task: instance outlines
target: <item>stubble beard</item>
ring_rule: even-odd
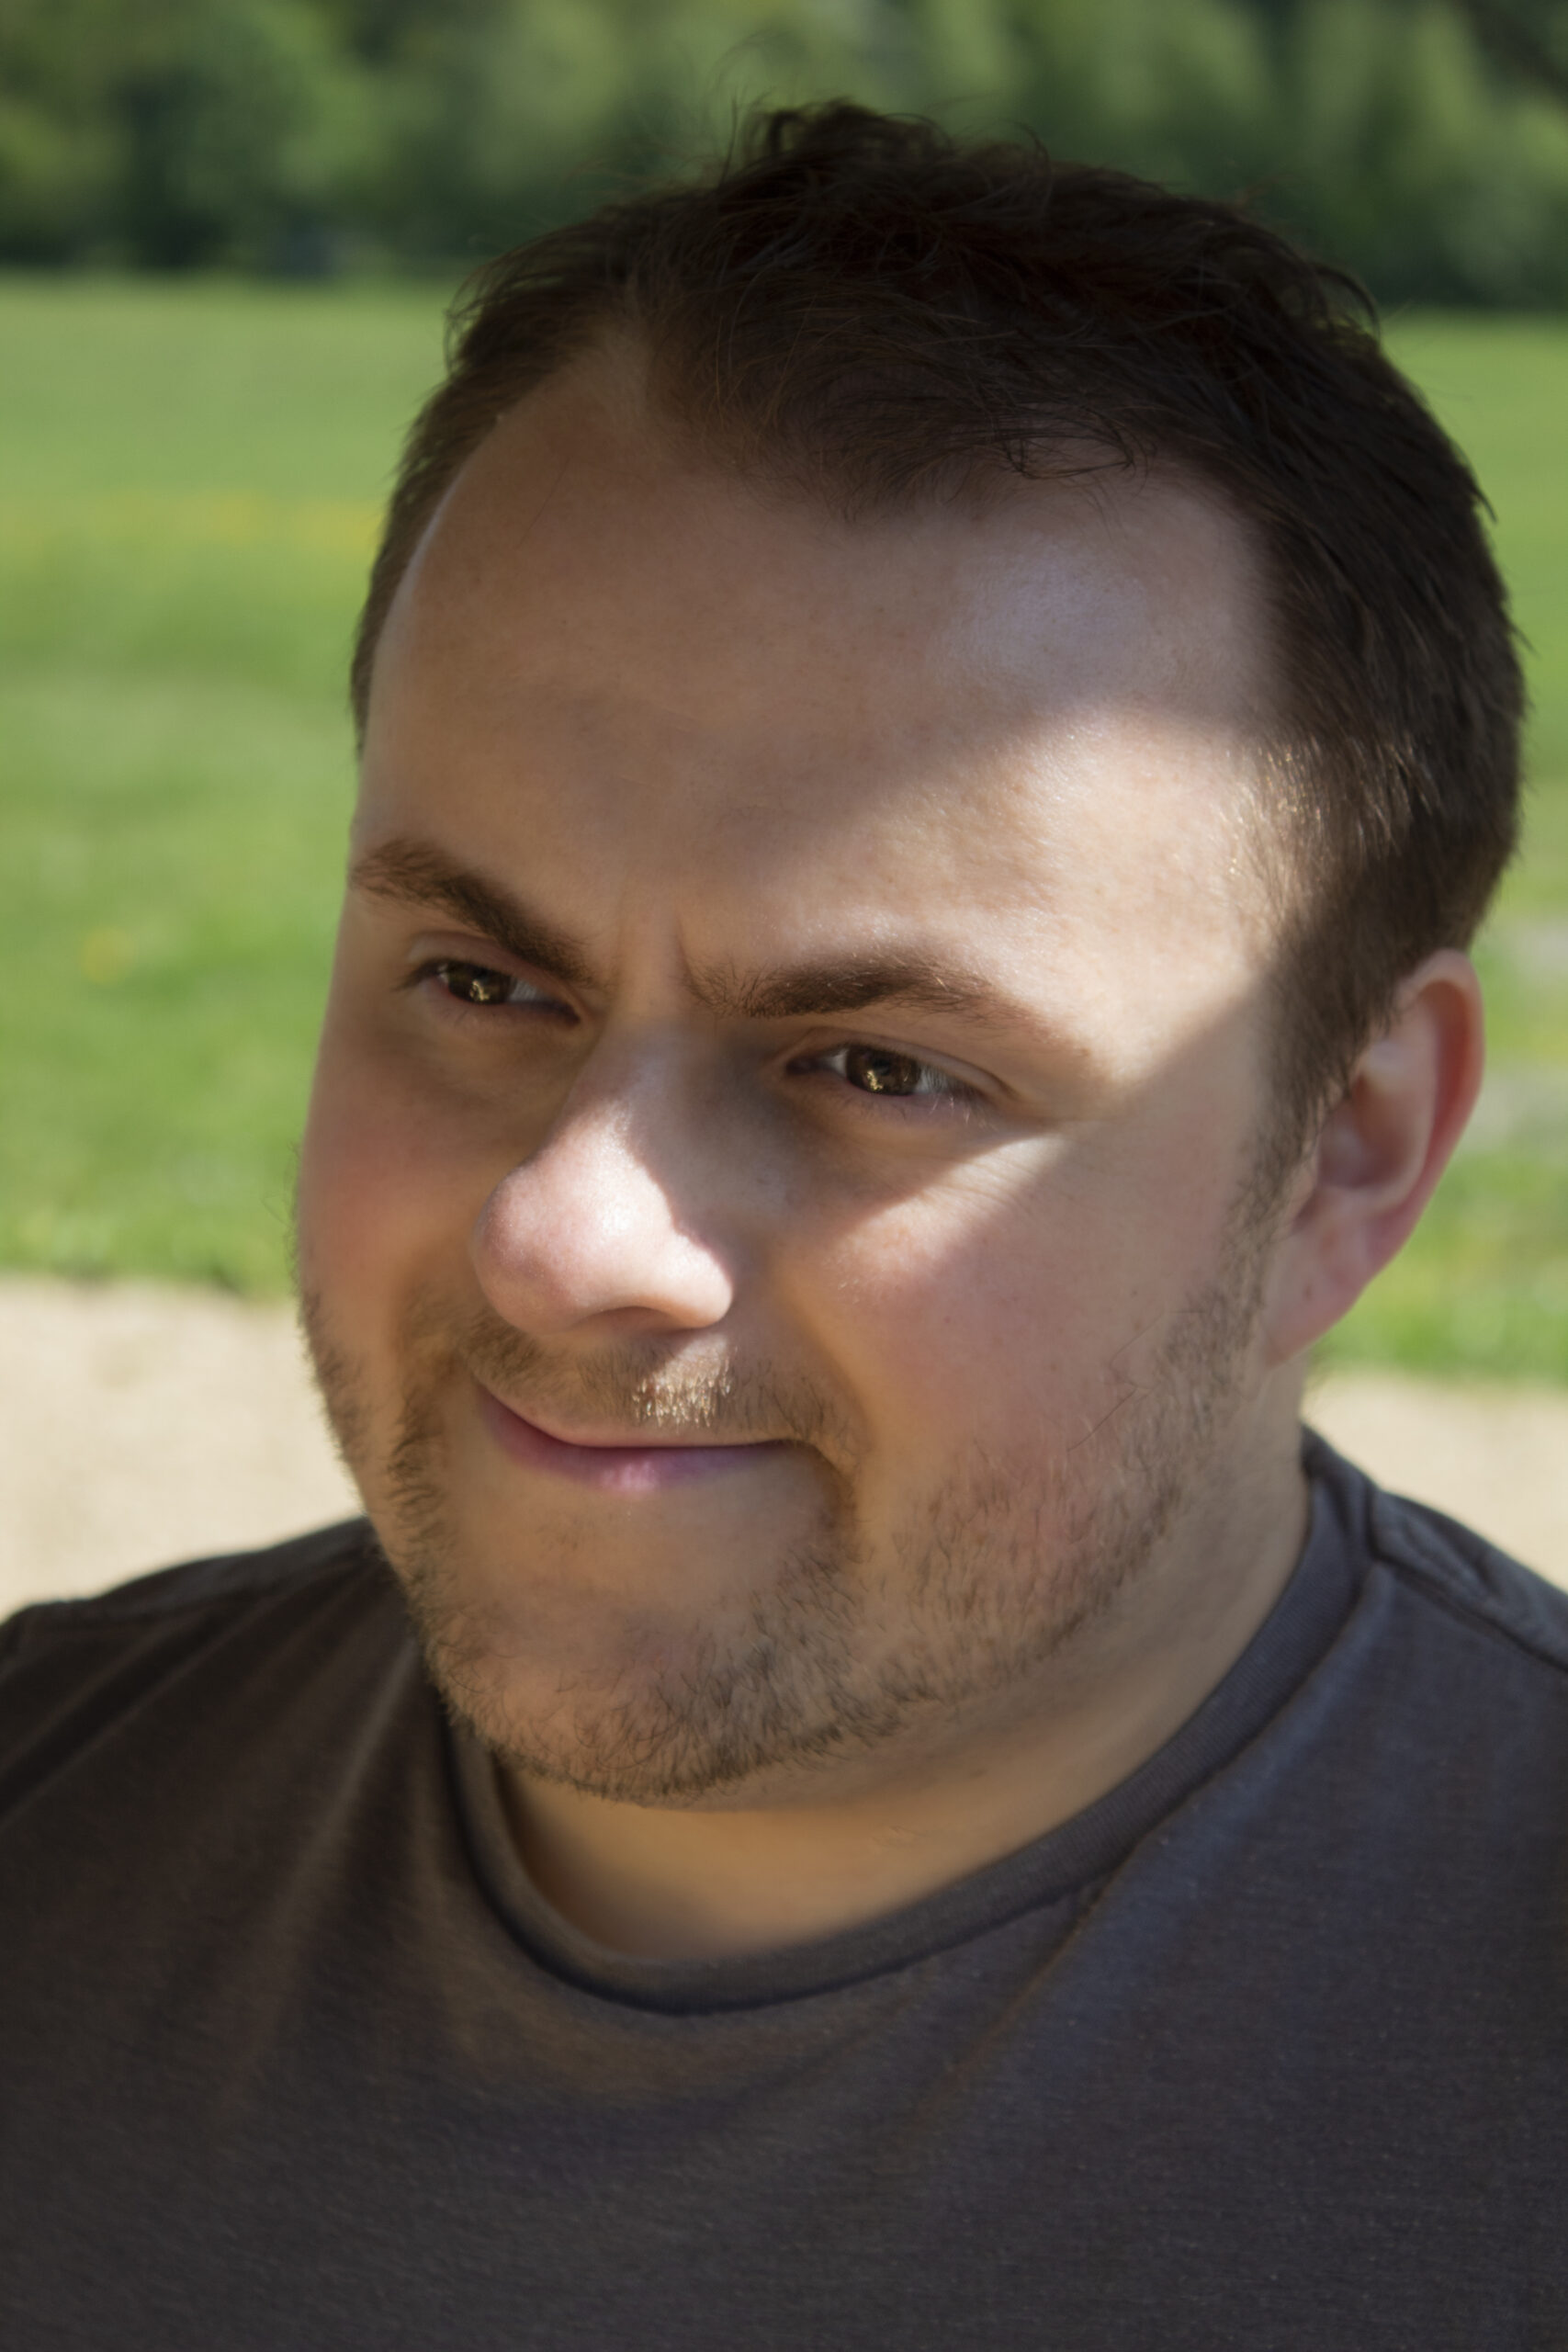
[[[829,1400],[806,1385],[782,1385],[761,1373],[674,1381],[628,1352],[572,1372],[570,1396],[628,1425],[662,1423],[737,1439],[786,1430],[824,1468],[818,1520],[721,1627],[706,1624],[682,1640],[681,1656],[562,1678],[548,1707],[520,1703],[510,1662],[528,1646],[526,1623],[478,1599],[468,1578],[445,1455],[441,1401],[467,1374],[542,1407],[558,1375],[545,1349],[487,1315],[453,1336],[429,1304],[412,1312],[404,1329],[405,1387],[391,1443],[377,1448],[361,1370],[333,1344],[321,1302],[302,1292],[301,1313],[324,1402],[345,1461],[368,1500],[377,1536],[400,1585],[429,1673],[450,1714],[510,1770],[620,1802],[685,1805],[863,1755],[1004,1702],[1113,1605],[1137,1578],[1198,1487],[1239,1395],[1241,1369],[1260,1305],[1265,1254],[1260,1220],[1233,1223],[1220,1267],[1175,1315],[1143,1378],[1126,1380],[1095,1427],[1046,1460],[995,1460],[977,1441],[937,1487],[919,1496],[874,1564],[856,1515],[853,1477],[828,1469],[823,1442],[840,1430]]]

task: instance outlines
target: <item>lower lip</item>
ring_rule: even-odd
[[[777,1442],[712,1446],[625,1447],[580,1445],[556,1439],[509,1408],[479,1385],[481,1415],[491,1432],[509,1457],[531,1469],[541,1470],[616,1496],[632,1497],[662,1493],[670,1488],[734,1473],[784,1450]]]

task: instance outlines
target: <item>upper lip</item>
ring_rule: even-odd
[[[533,1408],[525,1409],[489,1392],[503,1408],[558,1442],[588,1449],[639,1451],[731,1447],[771,1442],[731,1436],[703,1430],[684,1433],[656,1425],[642,1424],[631,1430],[612,1430],[568,1427]]]

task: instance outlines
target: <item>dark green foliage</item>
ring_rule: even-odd
[[[439,263],[488,254],[591,205],[607,187],[704,153],[740,105],[845,94],[894,108],[932,111],[964,128],[1030,127],[1062,153],[1120,164],[1214,195],[1252,190],[1260,208],[1366,277],[1383,297],[1559,306],[1568,296],[1568,0],[0,0],[0,260],[321,272],[357,262]]]

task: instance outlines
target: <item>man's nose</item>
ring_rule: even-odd
[[[531,1333],[563,1333],[597,1318],[611,1318],[626,1329],[707,1328],[722,1319],[733,1303],[734,1276],[716,1243],[694,1228],[693,1205],[698,1172],[697,1117],[682,1111],[660,1072],[649,1071],[621,1085],[579,1086],[538,1149],[509,1171],[491,1194],[474,1229],[471,1255],[490,1305],[514,1327]]]

